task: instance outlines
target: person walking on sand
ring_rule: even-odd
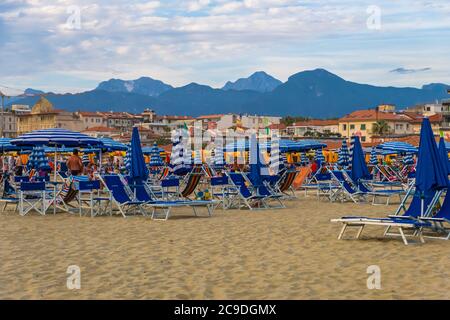
[[[77,176],[83,172],[84,167],[81,159],[78,154],[78,150],[76,149],[75,149],[72,154],[67,161],[67,165],[68,169],[73,176]]]

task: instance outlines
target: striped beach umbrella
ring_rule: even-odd
[[[184,145],[183,138],[183,134],[182,129],[172,131],[172,151],[170,159],[171,164],[173,169],[173,173],[180,175],[187,173],[189,169],[189,165],[188,165],[191,161],[191,154],[188,154],[187,149]]]
[[[284,164],[280,159],[280,147],[279,138],[275,133],[272,137],[271,141],[270,158],[270,168],[273,172],[277,172],[282,168]]]
[[[315,156],[315,160],[321,163],[325,162],[325,158],[323,154],[323,150],[321,149],[317,150],[316,149]]]
[[[90,162],[89,155],[86,153],[84,153],[82,157],[82,162],[85,166],[89,164]]]
[[[159,167],[164,166],[164,163],[162,157],[161,159],[161,154],[160,149],[155,142],[154,144],[150,151],[150,161],[149,163],[150,167]]]
[[[215,148],[212,152],[214,153],[213,159],[213,163],[215,168],[223,168],[225,163],[224,157],[223,146],[222,147],[223,142],[222,138],[220,138],[215,141]]]
[[[305,152],[301,152],[300,155],[300,161],[302,165],[303,163],[303,165],[308,163],[309,161],[308,157],[307,157]]]
[[[349,165],[349,160],[350,158],[349,151],[346,140],[343,140],[341,148],[339,149],[338,158],[338,162],[337,160],[338,165],[345,167]]]
[[[127,172],[130,172],[131,170],[131,146],[129,145],[127,145],[127,149],[126,154],[124,160],[124,166]]]
[[[407,153],[409,154],[406,154],[402,161],[404,165],[413,165],[414,163],[413,155],[411,153]]]
[[[370,161],[368,162],[372,165],[378,165],[378,162],[376,150],[375,148],[372,148],[370,156]]]

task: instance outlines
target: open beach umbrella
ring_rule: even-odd
[[[141,183],[147,180],[149,173],[147,168],[145,162],[144,156],[142,152],[141,143],[139,132],[137,127],[133,127],[131,143],[130,145],[131,149],[131,171],[128,173],[131,179],[136,183]]]
[[[440,190],[448,187],[448,168],[445,167],[443,163],[436,143],[434,137],[430,122],[428,118],[423,118],[420,136],[420,143],[418,151],[418,157],[416,169],[416,175],[415,184],[416,190],[420,192],[422,199],[422,204],[421,213],[423,216],[424,210],[424,202],[423,198],[428,194],[435,190]]]
[[[26,146],[20,147],[11,143],[11,141],[14,139],[8,138],[0,138],[0,154],[7,152],[15,151],[30,150],[33,148],[29,147],[24,147]]]
[[[360,180],[360,179],[364,179],[369,177],[369,172],[366,164],[364,155],[362,147],[358,136],[354,136],[353,139],[353,150],[351,174],[352,179],[356,182]]]
[[[123,151],[127,151],[127,145],[123,143],[113,140],[114,139],[103,137],[105,138],[99,138],[99,139],[102,143],[102,145],[101,150],[104,152]]]
[[[441,136],[439,143],[439,153],[441,157],[442,161],[442,162],[447,169],[448,174],[450,174],[450,163],[448,157],[448,152],[446,147],[444,138],[442,137]]]
[[[381,149],[381,150],[399,153],[417,153],[418,149],[412,145],[408,143],[399,141],[393,141],[389,142],[385,142],[377,146],[377,149]]]
[[[342,145],[343,146],[339,149],[338,158],[337,164],[344,167],[348,166],[349,162],[349,152],[346,140],[343,140]]]
[[[369,164],[372,165],[378,165],[377,153],[375,148],[372,148],[370,155],[370,159]]]

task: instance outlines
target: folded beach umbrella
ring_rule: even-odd
[[[360,180],[361,179],[365,179],[370,177],[369,172],[366,164],[364,155],[362,147],[358,136],[354,136],[352,140],[353,140],[353,150],[351,174],[352,179],[356,182]]]
[[[424,212],[424,197],[436,190],[440,190],[448,187],[449,184],[448,179],[448,169],[444,164],[441,157],[436,143],[434,137],[430,122],[428,118],[423,118],[420,136],[420,143],[418,151],[418,157],[416,169],[416,173],[415,186],[417,191],[420,192],[422,199],[422,216]]]
[[[300,155],[300,160],[301,164],[307,164],[309,161],[308,157],[307,157],[305,152],[301,152]]]
[[[82,162],[85,166],[89,164],[90,162],[89,155],[86,153],[84,153],[82,157]]]
[[[225,160],[224,159],[224,154],[222,145],[223,141],[222,139],[219,139],[215,141],[215,149],[213,150],[214,154],[213,159],[214,167],[219,169],[224,167]]]
[[[136,183],[141,183],[147,180],[149,175],[149,172],[147,168],[142,150],[140,137],[139,132],[137,127],[133,127],[131,143],[130,145],[131,149],[131,169],[128,174],[132,180]]]
[[[131,171],[131,144],[127,145],[127,149],[123,162],[125,169],[128,173]]]
[[[450,174],[450,164],[448,156],[448,152],[446,147],[444,138],[442,137],[441,136],[439,143],[439,153],[441,157],[442,161],[442,162],[444,165],[445,168],[446,166],[448,170],[448,174]]]
[[[315,151],[315,160],[320,163],[323,163],[325,160],[325,158],[323,154],[323,150],[321,149],[319,149]]]
[[[202,153],[201,155],[202,151],[200,150],[196,150],[194,153],[193,161],[194,165],[202,165],[203,161],[202,160]]]
[[[278,137],[275,133],[275,135],[273,135],[271,140],[270,159],[270,168],[271,168],[273,172],[277,172],[281,169],[284,164],[280,159],[280,142]]]
[[[172,151],[170,160],[173,171],[174,174],[179,175],[183,175],[188,172],[190,168],[188,164],[191,162],[191,155],[187,151],[183,141],[183,133],[181,129],[173,132],[172,135]]]
[[[338,158],[337,164],[344,167],[348,166],[349,162],[349,152],[346,140],[343,140],[342,145],[343,146],[339,149]]]
[[[149,162],[150,167],[159,167],[164,166],[164,165],[163,158],[162,160],[160,149],[155,142],[152,148],[151,147],[150,156],[150,164]]]
[[[259,144],[258,145],[256,134],[252,134],[249,143],[250,147],[249,154],[250,152],[249,159],[250,166],[249,179],[251,180],[252,184],[256,186],[260,186],[262,183],[261,173],[262,165],[260,157],[260,153]]]
[[[370,161],[368,162],[372,165],[378,165],[378,162],[376,150],[375,148],[372,148],[370,156]]]
[[[413,165],[414,163],[413,155],[410,153],[407,154],[403,157],[402,161],[404,165]]]

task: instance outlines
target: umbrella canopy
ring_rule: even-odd
[[[280,152],[296,152],[305,151],[319,149],[326,147],[326,145],[317,141],[313,140],[305,140],[295,141],[284,139],[280,139],[278,143]],[[250,143],[246,140],[241,139],[234,142],[226,145],[224,149],[225,152],[248,151]],[[265,141],[267,142],[261,143],[260,148],[266,150],[270,152],[271,148],[271,141]]]
[[[349,157],[349,152],[346,140],[343,140],[342,145],[343,146],[339,149],[338,158],[338,162],[337,160],[338,165],[345,167],[348,166],[350,155]]]
[[[439,153],[441,157],[442,161],[442,162],[447,169],[448,174],[450,174],[450,163],[448,157],[448,152],[446,147],[444,138],[442,137],[441,136],[439,143]]]
[[[370,155],[370,159],[369,163],[372,165],[378,165],[377,153],[375,148],[372,148]]]
[[[417,153],[418,149],[412,145],[408,143],[397,141],[392,141],[390,142],[386,142],[381,144],[377,146],[377,150],[378,149],[391,152],[402,153]]]
[[[30,150],[31,148],[23,146],[24,147],[20,147],[16,145],[14,145],[10,142],[14,139],[8,138],[0,138],[0,153],[15,151]]]
[[[137,127],[133,127],[131,143],[130,145],[131,149],[131,170],[129,173],[130,178],[136,183],[139,183],[147,180],[149,173],[147,168],[145,162],[144,156],[142,152],[141,143],[139,132]]]
[[[164,163],[162,158],[161,157],[161,150],[163,150],[159,148],[155,142],[152,148],[151,147],[150,157],[150,161],[149,165],[152,167],[159,167],[164,166]]]
[[[114,140],[110,138],[99,138],[100,142],[101,140],[102,145],[101,147],[102,151],[110,152],[117,151],[127,151],[127,145],[120,142]]]
[[[353,136],[352,139],[353,143],[353,147],[351,175],[353,181],[359,181],[360,179],[364,179],[369,177],[369,172],[366,164],[362,147],[358,136]]]
[[[426,194],[433,190],[439,190],[448,187],[448,170],[442,162],[434,136],[429,119],[427,118],[423,118],[420,136],[420,143],[418,153],[418,159],[416,169],[416,178],[415,182],[416,190],[420,191],[422,194]]]
[[[81,133],[68,130],[55,128],[56,129],[46,129],[33,131],[22,135],[17,138],[12,140],[11,143],[18,146],[36,146],[34,145],[43,146],[56,146],[77,147],[102,146],[102,142],[99,140]]]

